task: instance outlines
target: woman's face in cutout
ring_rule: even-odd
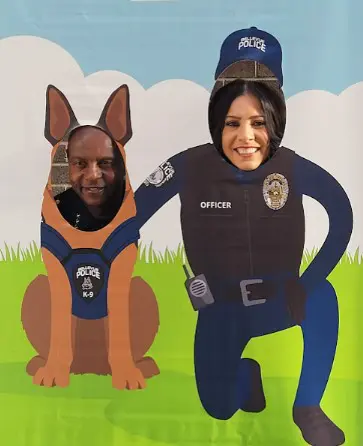
[[[260,101],[254,96],[247,94],[238,97],[233,101],[227,114],[222,135],[222,149],[227,158],[239,169],[249,171],[257,169],[266,159],[269,153],[269,139],[264,116]]]
[[[104,132],[96,128],[88,128],[78,130],[72,137],[68,147],[69,175],[71,186],[84,202],[89,206],[102,206],[114,192],[116,183],[119,179],[118,170],[115,165],[115,157],[111,138]]]

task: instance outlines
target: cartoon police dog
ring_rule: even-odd
[[[146,387],[145,379],[159,373],[158,367],[152,358],[144,356],[152,344],[158,331],[159,317],[157,304],[153,291],[147,283],[139,277],[132,277],[137,255],[137,244],[139,233],[135,219],[136,210],[133,193],[126,169],[125,145],[132,135],[128,87],[124,84],[112,93],[105,106],[96,126],[80,126],[66,97],[51,84],[47,90],[45,136],[53,147],[51,155],[52,162],[61,143],[68,138],[68,156],[77,172],[73,191],[68,190],[56,200],[52,197],[51,174],[44,192],[42,207],[41,240],[41,252],[48,276],[40,275],[27,287],[22,306],[22,322],[28,339],[38,353],[27,365],[27,371],[33,378],[34,384],[48,386],[68,386],[71,374],[112,374],[112,386],[119,389],[136,389]],[[59,204],[64,195],[69,202],[87,205],[93,211],[97,208],[96,204],[113,183],[108,179],[118,176],[122,186],[120,204],[108,220],[108,224],[99,226],[96,230],[83,230],[62,216]],[[108,200],[112,202],[118,198],[113,193]],[[112,167],[118,158],[118,170]],[[72,148],[69,139],[73,137]]]
[[[181,228],[188,262],[195,276],[186,281],[188,293],[198,317],[195,336],[194,353],[196,383],[201,403],[208,414],[215,418],[227,420],[239,410],[247,412],[261,412],[266,406],[260,365],[254,359],[241,357],[250,340],[296,326],[301,327],[304,341],[304,351],[301,374],[291,415],[306,442],[315,446],[338,446],[345,442],[345,434],[322,410],[321,403],[333,365],[338,337],[339,316],[337,296],[333,287],[327,278],[345,252],[352,232],[353,218],[349,199],[340,184],[325,170],[281,144],[285,128],[286,106],[282,91],[263,82],[247,80],[237,80],[222,87],[212,95],[209,107],[209,126],[213,142],[187,149],[166,160],[135,192],[140,229],[171,197],[179,195],[181,204]],[[281,47],[274,37],[255,28],[232,33],[222,46],[220,62],[216,76],[237,60],[251,60],[265,64],[275,75],[282,87]],[[300,269],[305,243],[305,222],[303,196],[310,196],[324,207],[329,217],[329,233],[319,252],[300,277]],[[265,51],[255,44],[263,40]]]

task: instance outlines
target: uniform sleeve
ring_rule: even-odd
[[[328,234],[321,248],[301,277],[302,284],[308,292],[318,283],[326,279],[335,267],[343,255],[346,249],[350,239],[353,227],[353,215],[351,205],[348,197],[341,185],[337,182],[333,176],[317,165],[312,162],[297,155],[295,165],[298,190],[301,194],[311,197],[320,203],[325,209],[328,215],[329,221],[329,229]]]
[[[186,152],[182,152],[175,155],[161,164],[158,168],[154,170],[138,188],[135,193],[135,198],[137,213],[136,217],[140,228],[166,203],[177,194],[180,192],[184,170]]]

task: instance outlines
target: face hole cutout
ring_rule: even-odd
[[[105,131],[93,126],[80,126],[73,130],[66,139],[60,142],[52,162],[51,175],[51,182],[53,197],[61,215],[70,225],[82,231],[97,231],[108,225],[114,218],[120,209],[124,198],[125,190],[125,178],[126,172],[123,158],[117,144]]]
[[[286,104],[282,90],[267,81],[262,81],[238,78],[230,80],[222,87],[217,90],[211,99],[209,106],[209,127],[213,142],[215,146],[225,160],[242,170],[254,170],[272,158],[280,146],[284,134],[286,122]]]
[[[280,87],[277,79],[268,67],[263,64],[253,61],[245,60],[236,62],[227,67],[220,75],[217,79],[211,93],[211,98],[223,86],[237,79],[260,81],[262,81],[269,85],[269,86],[279,91]]]

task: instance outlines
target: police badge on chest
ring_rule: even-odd
[[[278,210],[282,209],[285,205],[287,201],[289,193],[289,187],[287,179],[281,174],[277,173],[274,173],[267,176],[264,181],[263,186],[263,196],[266,204],[270,209],[274,210]]]
[[[74,282],[77,292],[81,298],[87,302],[92,302],[98,295],[101,290],[104,283],[104,273],[103,269],[99,265],[85,264],[81,264],[75,268],[73,276]]]

